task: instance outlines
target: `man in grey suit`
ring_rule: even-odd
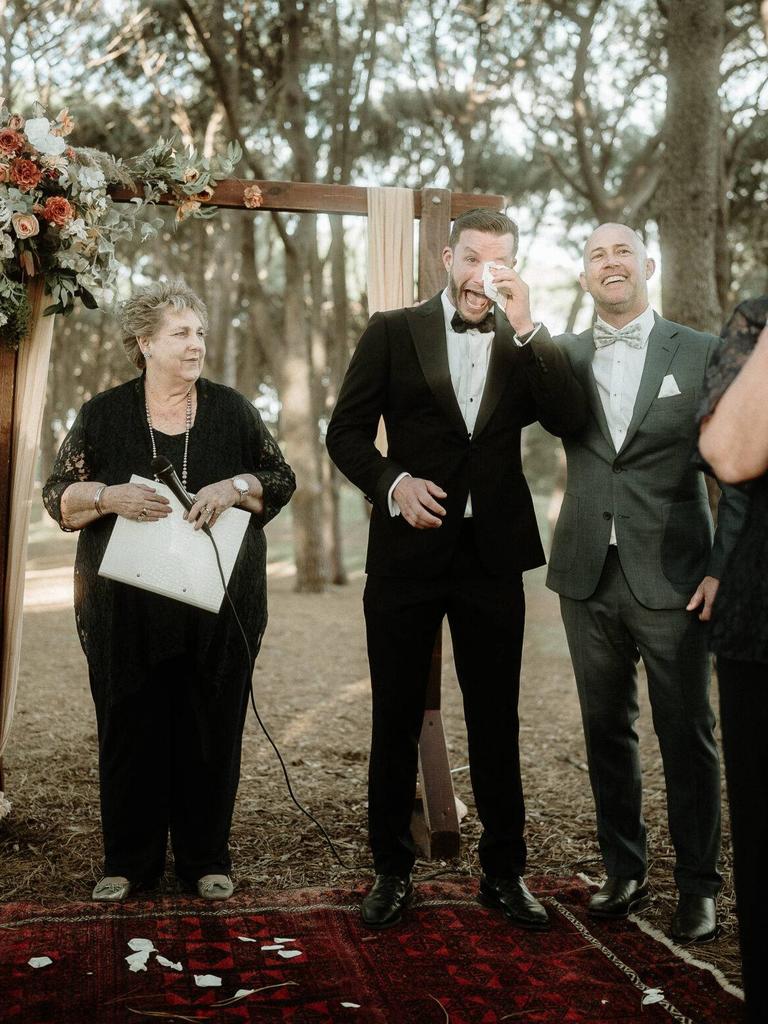
[[[641,808],[641,782],[637,732],[637,662],[642,656],[666,780],[669,828],[676,855],[675,880],[680,895],[671,925],[672,937],[683,942],[705,942],[715,937],[720,833],[720,771],[708,694],[710,671],[703,620],[708,620],[723,565],[743,519],[744,501],[735,491],[722,497],[715,540],[704,478],[691,461],[696,439],[696,410],[708,363],[718,347],[720,339],[662,319],[649,306],[647,284],[655,267],[637,233],[622,224],[603,224],[586,243],[581,285],[593,297],[598,318],[591,330],[557,339],[589,397],[592,415],[581,433],[564,438],[568,466],[567,487],[553,541],[546,585],[558,592],[580,700],[591,782],[596,805],[598,838],[608,878],[588,904],[593,916],[624,917],[648,898],[646,831]]]

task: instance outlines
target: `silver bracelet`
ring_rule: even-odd
[[[106,514],[101,506],[101,499],[107,485],[103,483],[97,490],[94,497],[94,507],[100,517],[102,517]]]

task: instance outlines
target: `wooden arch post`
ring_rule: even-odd
[[[436,638],[419,753],[421,796],[415,809],[413,822],[414,836],[424,855],[433,858],[455,856],[459,847],[459,825],[440,709],[442,629]],[[367,188],[343,185],[324,185],[296,182],[229,179],[219,183],[211,200],[215,206],[252,212],[264,211],[367,216]],[[477,206],[501,211],[505,203],[504,196],[452,192],[444,189],[426,188],[414,194],[414,217],[420,221],[418,287],[419,300],[427,298],[444,287],[445,275],[441,257],[453,219]],[[5,614],[8,564],[8,526],[9,522],[12,438],[12,420],[16,383],[16,351],[0,345],[0,613]],[[255,211],[244,202],[244,191],[255,184],[261,189],[263,203]],[[144,193],[121,188],[111,190],[113,201],[128,202]],[[0,790],[4,789],[2,764],[0,760]],[[173,200],[170,196],[159,201],[170,206]],[[0,693],[7,682],[0,678]]]

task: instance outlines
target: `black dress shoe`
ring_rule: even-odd
[[[607,918],[626,918],[631,911],[641,909],[647,903],[649,895],[647,878],[639,879],[631,879],[609,876],[601,887],[591,898],[588,904],[588,913],[593,916]]]
[[[718,930],[715,898],[680,892],[677,907],[671,922],[671,935],[674,940],[681,943],[705,943],[711,941],[716,937]]]
[[[479,901],[486,906],[501,909],[509,920],[519,927],[530,930],[543,931],[550,929],[550,922],[545,908],[530,892],[521,878],[517,876],[506,878],[493,878],[482,876],[480,884]]]
[[[413,890],[410,876],[404,876],[377,874],[373,885],[363,900],[361,906],[361,914],[363,922],[367,927],[380,929],[389,927],[400,922],[403,910],[412,898]]]

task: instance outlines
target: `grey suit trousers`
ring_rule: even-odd
[[[636,723],[638,717],[637,664],[641,656],[646,669],[654,727],[659,741],[667,790],[669,830],[676,855],[675,878],[679,892],[715,897],[722,883],[717,868],[720,844],[720,768],[714,734],[714,717],[708,699],[710,667],[705,630],[695,614],[681,609],[649,609],[636,600],[626,580],[616,548],[611,545],[596,592],[584,601],[561,597],[561,610],[575,673],[582,714],[592,788],[596,805],[598,838],[608,876],[640,879],[647,871],[646,828],[642,812],[639,746]]]

